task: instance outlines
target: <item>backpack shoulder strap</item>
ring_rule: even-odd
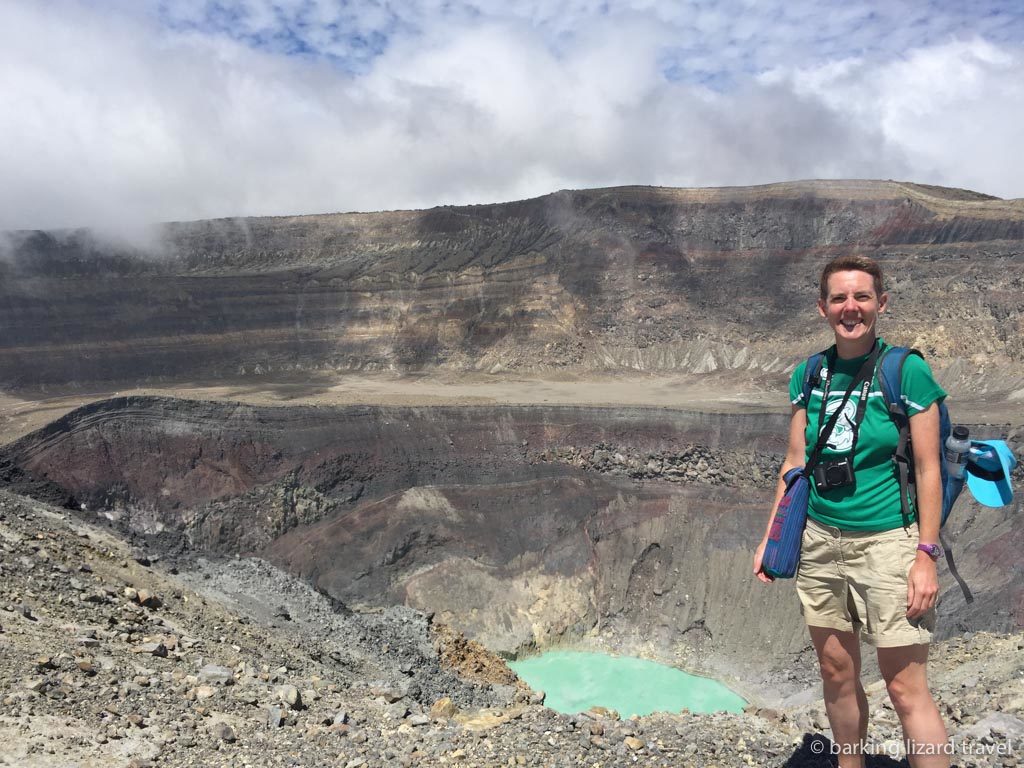
[[[803,400],[805,407],[809,405],[810,401],[810,396],[813,389],[820,384],[822,366],[825,359],[826,352],[823,351],[812,355],[807,359],[803,378],[802,391]]]
[[[886,399],[890,414],[900,427],[898,416],[905,420],[907,419],[906,406],[902,396],[902,371],[904,363],[908,356],[913,355],[924,358],[918,350],[905,347],[893,346],[887,348],[880,357],[877,369],[880,387]]]
[[[904,526],[908,526],[911,522],[912,510],[911,501],[916,502],[916,480],[908,417],[905,404],[902,397],[902,368],[907,357],[911,354],[921,355],[918,351],[903,347],[894,346],[886,348],[880,357],[877,368],[879,383],[887,404],[889,414],[899,432],[897,446],[893,456],[900,487],[901,510]]]

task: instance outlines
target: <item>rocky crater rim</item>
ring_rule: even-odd
[[[405,209],[374,211],[357,211],[251,217],[243,216],[166,222],[159,226],[174,227],[187,227],[203,222],[231,224],[237,222],[269,221],[288,222],[350,216],[378,217],[412,215],[439,210],[475,210],[520,204],[566,195],[612,195],[628,199],[710,203],[747,202],[769,199],[803,198],[810,194],[819,199],[842,201],[879,201],[909,197],[932,206],[937,210],[968,210],[974,212],[989,210],[1005,210],[1024,214],[1024,199],[1007,199],[971,190],[904,181],[844,179],[809,179],[756,185],[713,187],[676,187],[636,185],[561,190],[537,197],[519,200],[465,205],[444,205],[423,209]],[[86,233],[87,227],[51,231],[56,234]],[[24,235],[38,230],[8,230],[7,235]]]
[[[656,408],[529,406],[429,407],[267,407],[155,397],[125,397],[91,404],[0,450],[0,481],[13,490],[73,508],[88,521],[107,522],[163,557],[257,555],[346,606],[406,606],[429,614],[506,658],[557,647],[608,651],[651,659],[723,681],[746,698],[756,698],[760,680],[772,679],[783,698],[810,682],[788,671],[811,652],[789,584],[765,590],[750,578],[750,556],[764,529],[788,419],[782,414],[727,415]],[[1024,584],[1011,564],[1024,541],[1012,509],[992,510],[966,504],[951,523],[958,542],[957,563],[980,599],[967,607],[949,580],[943,597],[953,619],[942,631],[1012,631],[1024,625]],[[1007,427],[975,425],[975,437],[1006,437]],[[1009,428],[1011,443],[1019,448],[1020,434]]]

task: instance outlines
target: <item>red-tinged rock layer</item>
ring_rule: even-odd
[[[0,451],[0,474],[12,488],[64,498],[91,519],[106,517],[157,549],[262,555],[348,605],[405,604],[432,612],[488,647],[506,653],[586,639],[742,679],[755,665],[782,665],[807,644],[790,583],[765,587],[750,578],[751,554],[764,529],[785,433],[785,416],[704,414],[661,409],[564,407],[272,408],[142,397],[111,400],[86,406]],[[1009,556],[1024,546],[1014,509],[988,510],[964,499],[951,521],[959,565],[979,599],[968,608],[951,580],[944,579],[943,601],[951,617],[942,630],[1020,628],[1024,582]],[[973,426],[979,438],[992,427]]]

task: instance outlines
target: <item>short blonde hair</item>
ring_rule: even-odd
[[[862,271],[872,276],[876,294],[879,298],[883,292],[883,275],[880,265],[873,259],[864,255],[857,254],[836,257],[826,264],[821,274],[820,281],[820,299],[825,300],[828,296],[828,279],[832,274],[842,271]]]

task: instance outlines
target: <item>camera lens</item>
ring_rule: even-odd
[[[845,479],[845,473],[842,466],[829,466],[826,470],[826,482],[830,485],[840,485],[844,483]]]

